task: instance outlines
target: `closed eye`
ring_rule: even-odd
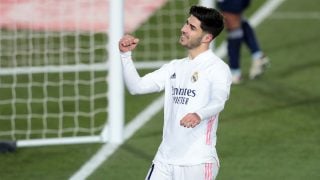
[[[192,25],[194,24],[189,23],[188,19],[186,22],[186,23],[190,28],[190,29],[194,31],[197,30],[196,26]]]

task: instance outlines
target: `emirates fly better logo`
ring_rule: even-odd
[[[196,90],[192,89],[184,88],[178,88],[172,87],[172,92],[173,102],[176,104],[182,104],[187,105],[189,101],[189,99],[196,96]]]
[[[172,92],[173,102],[176,104],[180,104],[187,105],[190,99],[196,96],[196,90],[194,89],[185,88],[181,87],[176,87],[172,86]],[[193,83],[197,81],[198,79],[198,72],[194,72],[191,78],[191,80]],[[173,73],[170,77],[170,79],[176,79],[177,77],[176,73]]]

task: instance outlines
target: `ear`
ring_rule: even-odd
[[[210,43],[213,39],[214,38],[212,34],[206,33],[203,38],[203,42],[208,43]]]

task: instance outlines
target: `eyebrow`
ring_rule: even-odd
[[[191,25],[191,28],[197,29],[197,27],[189,22],[189,20],[186,20],[186,22],[190,27]]]

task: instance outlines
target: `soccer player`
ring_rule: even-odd
[[[181,29],[180,44],[188,50],[188,56],[182,59],[173,60],[159,69],[140,77],[132,61],[131,53],[139,43],[140,40],[130,35],[125,35],[119,42],[119,49],[121,53],[121,58],[125,83],[131,94],[141,94],[155,92],[165,91],[164,116],[164,124],[162,141],[154,158],[153,163],[146,177],[147,180],[170,180],[174,179],[183,180],[213,180],[217,175],[219,167],[219,161],[215,147],[216,143],[216,133],[218,125],[219,113],[223,110],[225,103],[229,96],[231,83],[231,73],[228,65],[213,53],[209,48],[210,42],[220,34],[224,27],[223,16],[217,10],[200,6],[192,6],[189,11],[190,15]]]
[[[250,0],[218,0],[217,4],[219,9],[221,10],[225,18],[227,31],[228,31],[228,48],[227,46],[229,61],[229,65],[231,69],[232,75],[232,80],[234,84],[239,84],[241,81],[240,55],[240,49],[243,40],[250,50],[252,57],[252,62],[249,74],[249,79],[254,79],[263,73],[266,66],[268,65],[269,61],[260,48],[253,29],[248,22],[243,16],[243,12],[250,5]]]

